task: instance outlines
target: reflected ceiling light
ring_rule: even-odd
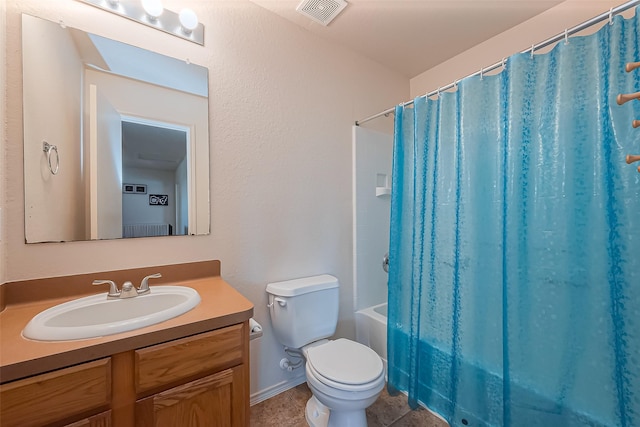
[[[162,14],[164,10],[161,0],[141,0],[142,7],[148,16],[152,21],[156,21]]]
[[[198,18],[195,12],[189,8],[185,8],[180,11],[179,16],[179,20],[181,24],[183,30],[185,34],[190,35],[193,31],[198,25]]]
[[[77,0],[132,20],[204,46],[204,25],[198,22],[198,18],[196,14],[193,10],[185,8],[179,14],[169,10],[165,10],[161,0]]]

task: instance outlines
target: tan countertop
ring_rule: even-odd
[[[0,314],[0,384],[9,381],[147,346],[247,321],[253,314],[253,304],[228,284],[219,275],[221,266],[217,260],[205,262],[80,275],[5,284],[5,308]],[[196,290],[201,296],[200,304],[188,312],[175,318],[150,326],[132,331],[91,339],[49,342],[35,341],[23,338],[21,332],[32,317],[50,307],[86,295],[87,289],[96,293],[89,279],[106,279],[128,277],[134,284],[139,283],[139,277],[161,271],[163,279],[149,281],[151,286],[172,285],[188,286]],[[66,286],[65,297],[51,298],[57,286]],[[48,298],[38,299],[37,294],[43,294]],[[75,295],[69,288],[80,289]]]

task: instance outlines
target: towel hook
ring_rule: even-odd
[[[627,102],[636,99],[640,100],[640,92],[635,92],[637,93],[623,94],[619,94],[616,99],[616,101],[618,105],[622,105]]]
[[[629,164],[639,161],[640,161],[640,155],[627,155],[625,159],[626,163]],[[640,174],[640,165],[637,169]]]
[[[43,150],[47,155],[47,161],[49,169],[53,176],[58,174],[60,162],[57,146],[50,144],[43,140]],[[52,152],[55,152],[55,168],[53,167],[52,162]]]
[[[637,68],[640,68],[640,61],[638,62],[630,62],[625,65],[625,70],[626,72],[630,72]]]

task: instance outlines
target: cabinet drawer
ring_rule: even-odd
[[[71,417],[76,414],[86,413],[99,408],[105,408],[109,406],[111,395],[111,360],[107,358],[4,384],[0,386],[0,423],[3,427],[18,426],[40,426]]]
[[[178,383],[179,381],[200,376],[241,364],[244,346],[243,337],[243,324],[236,324],[228,327],[182,339],[138,350],[135,353],[136,393],[141,394],[151,390],[157,391],[164,386]]]

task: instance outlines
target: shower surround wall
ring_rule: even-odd
[[[390,201],[391,174],[393,141],[392,136],[381,132],[353,125],[353,219],[354,245],[353,249],[354,265],[354,311],[387,302],[387,275],[382,268],[383,255],[388,252],[389,242]]]

